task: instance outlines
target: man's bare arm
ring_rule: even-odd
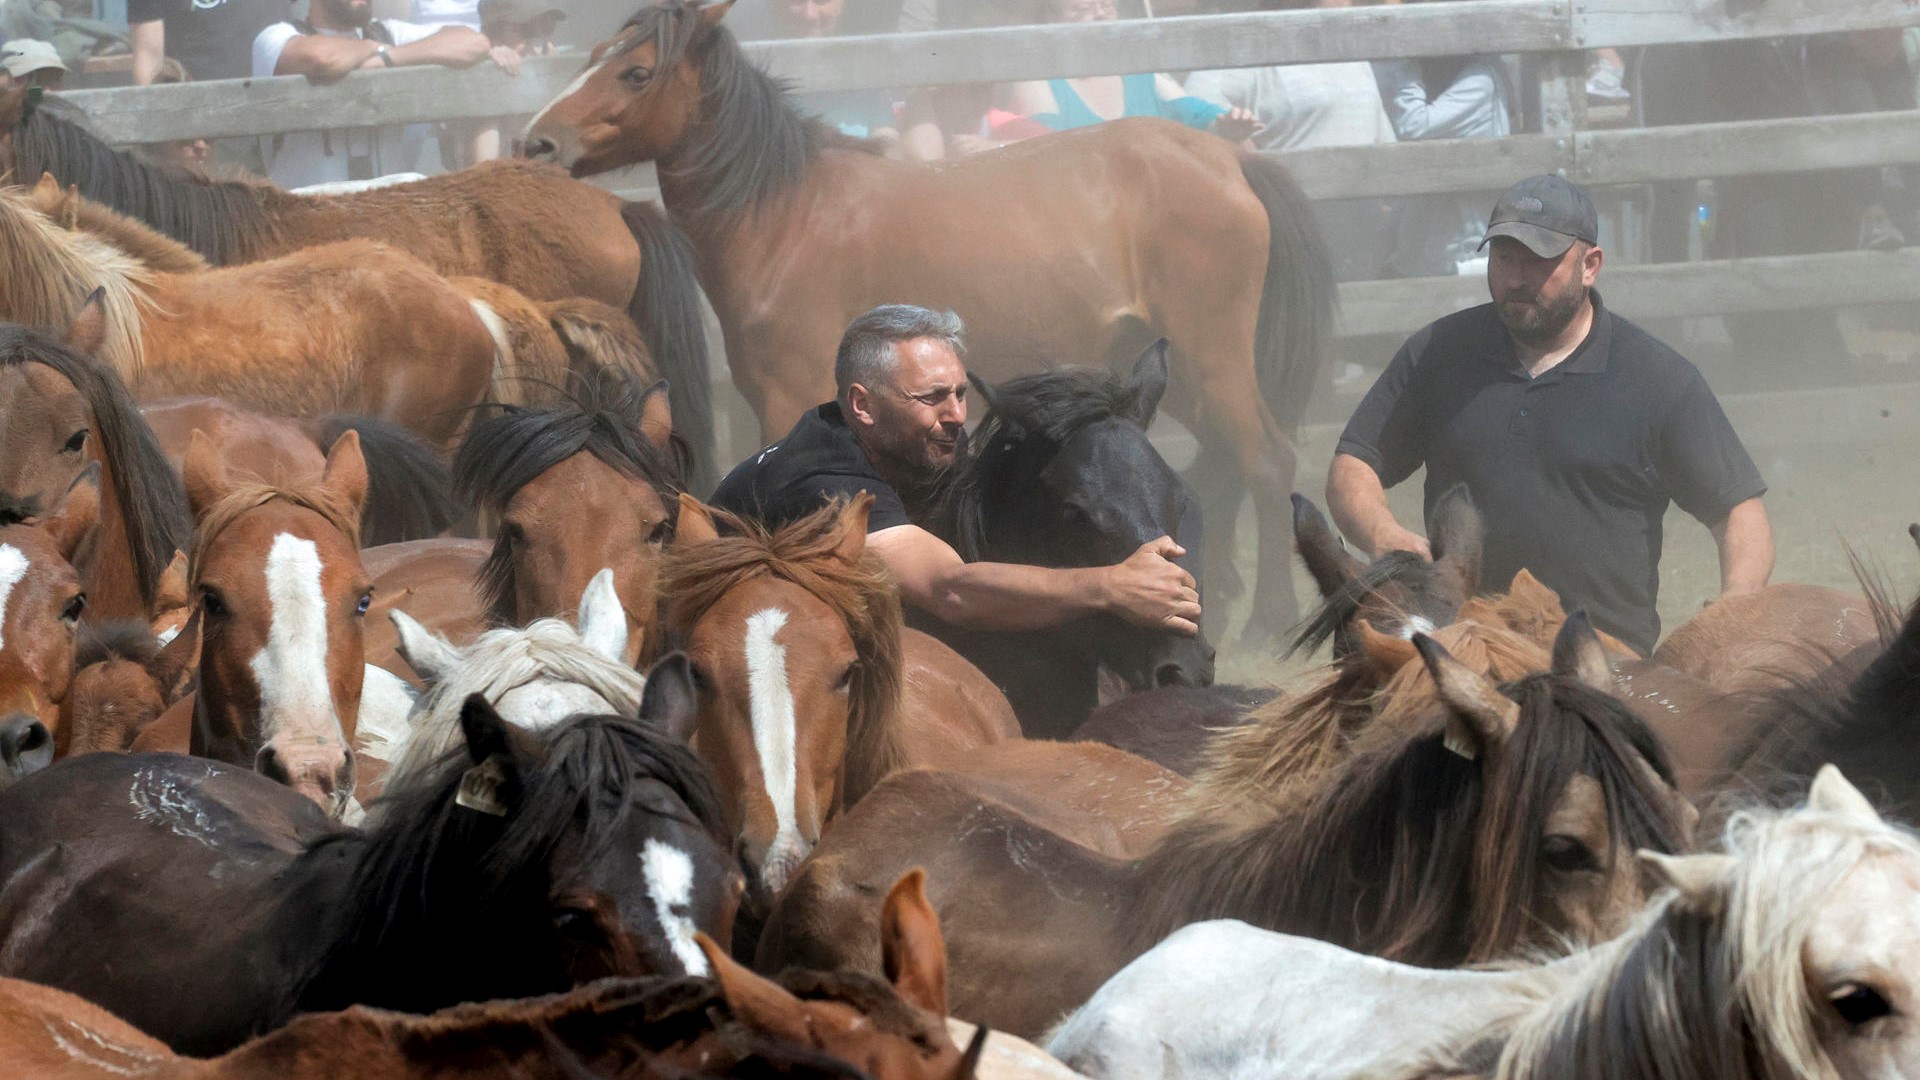
[[[868,537],[868,547],[888,563],[908,604],[964,628],[1011,632],[1044,629],[1094,614],[1115,614],[1139,625],[1162,628],[1189,635],[1198,633],[1199,599],[1192,576],[1169,560],[1186,553],[1168,537],[1145,545],[1125,562],[1109,567],[1058,569],[999,563],[967,563],[945,542],[916,526],[906,525],[877,531]]]
[[[1767,585],[1773,567],[1775,554],[1769,519],[1761,499],[1756,497],[1737,504],[1721,522],[1709,526],[1719,551],[1723,596],[1754,591]]]
[[[312,82],[322,84],[338,82],[355,70],[376,62],[379,43],[365,39],[315,34],[302,34],[289,39],[282,48],[274,68],[274,75],[303,75]]]
[[[1335,454],[1329,473],[1326,491],[1327,508],[1333,519],[1347,539],[1374,557],[1391,550],[1407,550],[1431,560],[1431,548],[1426,538],[1401,526],[1388,505],[1385,489],[1373,468],[1361,459],[1348,454]]]
[[[129,38],[132,60],[132,79],[134,85],[143,86],[152,84],[164,60],[164,23],[161,19],[131,24],[129,30]]]

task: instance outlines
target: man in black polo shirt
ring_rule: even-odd
[[[1524,567],[1560,593],[1568,608],[1585,608],[1599,627],[1648,652],[1660,634],[1656,603],[1663,517],[1670,500],[1709,527],[1719,548],[1723,595],[1761,588],[1772,570],[1773,548],[1760,475],[1699,372],[1677,353],[1606,308],[1594,286],[1603,263],[1593,203],[1581,187],[1550,174],[1521,181],[1503,194],[1490,220],[1488,281],[1492,302],[1445,317],[1412,335],[1365,398],[1338,444],[1326,491],[1329,508],[1345,535],[1370,553],[1404,549],[1432,557],[1425,539],[1394,520],[1384,492],[1424,465],[1426,507],[1459,482],[1466,484],[1487,525],[1482,581],[1503,584]]]
[[[1172,561],[1186,552],[1168,536],[1148,543],[1122,563],[1107,567],[1063,569],[983,562],[966,564],[947,543],[910,522],[909,508],[934,497],[937,480],[962,449],[967,411],[962,321],[955,315],[905,305],[883,305],[856,319],[846,330],[835,358],[836,399],[806,412],[786,437],[735,467],[716,489],[712,504],[775,528],[814,511],[832,498],[872,493],[867,547],[888,562],[906,602],[958,627],[1009,632],[1044,629],[1092,614],[1115,614],[1141,625],[1196,635],[1201,611],[1193,577]]]

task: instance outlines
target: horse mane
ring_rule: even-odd
[[[126,530],[142,602],[151,608],[157,583],[176,552],[187,549],[193,526],[183,486],[129,391],[113,369],[63,345],[51,337],[22,326],[0,323],[0,368],[36,362],[62,375],[86,401],[111,483],[112,492]]]
[[[1501,687],[1522,709],[1518,726],[1494,762],[1468,761],[1443,746],[1444,715],[1435,713],[1419,725],[1360,740],[1350,755],[1279,805],[1251,802],[1226,820],[1186,814],[1138,866],[1146,905],[1134,922],[1137,946],[1149,947],[1182,925],[1211,918],[1236,918],[1270,929],[1316,937],[1355,950],[1422,966],[1455,966],[1509,955],[1529,928],[1545,818],[1574,775],[1592,775],[1606,796],[1612,836],[1627,849],[1678,850],[1685,832],[1656,778],[1671,787],[1672,769],[1656,736],[1616,699],[1567,677],[1535,673]]]
[[[1502,1080],[1532,1080],[1576,1075],[1594,1080],[1677,1080],[1684,1077],[1838,1080],[1840,1072],[1821,1047],[1815,1008],[1802,966],[1803,950],[1822,902],[1851,870],[1870,855],[1889,852],[1920,858],[1920,842],[1909,832],[1883,822],[1865,823],[1804,807],[1786,811],[1750,810],[1734,814],[1726,828],[1725,850],[1735,858],[1724,904],[1701,906],[1669,890],[1542,1009],[1518,1025],[1502,1050],[1497,1076]]]
[[[662,564],[659,589],[666,602],[666,624],[683,634],[730,591],[764,577],[790,582],[816,597],[837,613],[845,623],[858,657],[850,682],[844,792],[848,804],[907,761],[900,704],[903,682],[902,610],[895,583],[883,560],[869,550],[851,565],[836,554],[845,502],[836,499],[814,512],[775,530],[721,511],[713,512],[726,535],[700,544],[669,546]]]
[[[635,380],[620,373],[604,371],[559,394],[558,403],[538,408],[510,408],[472,427],[456,454],[453,463],[455,489],[466,499],[501,513],[520,489],[551,468],[584,451],[623,475],[654,487],[671,513],[684,486],[691,457],[684,441],[674,434],[665,450],[642,434],[643,391]],[[514,605],[515,587],[511,537],[503,530],[476,578],[491,620],[502,626],[519,622]]]
[[[567,882],[548,873],[557,841],[576,828],[584,840],[574,851],[575,866],[582,870],[606,855],[633,807],[629,794],[637,783],[654,779],[672,788],[718,844],[729,836],[719,798],[703,765],[691,750],[637,719],[606,715],[574,717],[538,737],[542,752],[518,755],[518,792],[511,812],[499,817],[462,808],[456,801],[465,774],[474,765],[465,745],[455,747],[406,777],[391,777],[368,830],[334,833],[310,845],[302,861],[344,857],[342,846],[361,848],[350,880],[324,914],[345,931],[330,951],[288,989],[295,1001],[327,1000],[329,977],[346,977],[355,963],[389,964],[430,940],[447,938],[445,926],[428,926],[456,907],[473,927],[489,926],[493,913],[527,904],[545,909],[553,892]],[[314,901],[296,889],[283,904],[282,917],[305,918]],[[511,945],[478,937],[468,945],[478,955]]]
[[[948,537],[965,560],[974,561],[987,557],[990,504],[1009,477],[1014,458],[1036,446],[1050,456],[1082,430],[1095,423],[1113,419],[1133,421],[1139,401],[1125,378],[1105,370],[1091,367],[1060,367],[1012,379],[993,388],[991,408],[966,444],[968,449],[952,470],[942,505]],[[1033,472],[1023,469],[1011,474],[1023,483],[1032,480]]]
[[[1401,732],[1425,718],[1439,704],[1438,691],[1424,664],[1415,658],[1385,678],[1363,658],[1323,664],[1295,694],[1283,695],[1250,711],[1242,725],[1217,731],[1200,750],[1202,764],[1186,798],[1191,816],[1219,818],[1243,815],[1250,806],[1283,806],[1287,793],[1301,785],[1319,783],[1325,771],[1342,761],[1363,731]],[[1435,631],[1433,635],[1455,659],[1473,670],[1503,683],[1546,668],[1551,656],[1523,636],[1500,626],[1463,621]]]
[[[12,132],[18,182],[31,186],[46,172],[65,182],[77,182],[82,196],[150,225],[154,229],[181,242],[211,262],[222,265],[253,261],[277,248],[276,228],[260,204],[260,187],[251,182],[210,180],[148,164],[129,153],[117,151],[84,126],[84,114],[76,107],[50,96],[41,100]]]
[[[841,136],[818,118],[801,114],[791,100],[788,82],[768,75],[745,56],[732,32],[723,25],[708,29],[699,18],[700,4],[681,0],[643,9],[624,24],[608,55],[620,55],[651,39],[657,44],[656,71],[667,72],[684,62],[695,66],[701,92],[699,113],[682,142],[685,160],[660,170],[664,183],[682,182],[675,192],[675,214],[698,224],[756,210],[761,203],[796,187],[815,154],[825,146],[864,148],[868,144]]]
[[[73,667],[76,672],[94,664],[112,660],[122,660],[145,666],[151,663],[160,653],[162,644],[149,625],[134,619],[108,619],[97,622],[83,621],[77,625],[76,649]]]
[[[160,232],[138,220],[72,191],[61,191],[54,206],[36,206],[65,228],[98,236],[151,270],[163,273],[193,273],[210,269],[208,260],[179,241]],[[36,189],[35,203],[42,202]]]
[[[1315,650],[1330,640],[1357,616],[1366,601],[1389,585],[1412,579],[1430,579],[1437,573],[1432,563],[1412,552],[1390,550],[1371,562],[1318,605],[1303,621],[1285,656],[1290,657]],[[1416,627],[1431,634],[1432,628]]]
[[[189,558],[188,580],[199,582],[204,557],[218,537],[244,515],[271,502],[283,501],[319,515],[327,524],[340,532],[358,549],[361,509],[345,501],[318,482],[276,484],[254,479],[244,479],[204,512],[195,526]]]
[[[411,786],[414,773],[428,773],[445,754],[464,745],[459,720],[462,705],[469,695],[478,694],[492,700],[539,677],[548,677],[589,688],[625,716],[638,716],[646,682],[641,673],[586,646],[573,626],[560,619],[539,619],[523,628],[502,628],[489,631],[460,650],[461,661],[457,670],[433,685],[418,702],[409,723],[410,732],[391,764],[387,787]]]
[[[0,309],[9,319],[26,324],[65,328],[96,289],[102,290],[106,332],[99,356],[126,379],[138,374],[145,362],[141,327],[152,302],[146,290],[153,280],[153,272],[99,236],[65,229],[34,207],[29,190],[0,188],[0,272]]]

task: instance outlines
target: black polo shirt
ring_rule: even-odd
[[[911,523],[902,497],[878,475],[846,424],[838,402],[829,402],[806,412],[784,438],[736,466],[721,482],[710,501],[713,505],[775,529],[815,511],[835,497],[850,498],[865,490],[875,497],[868,518],[869,533]]]
[[[1415,333],[1403,346],[1351,419],[1336,449],[1368,463],[1390,488],[1426,465],[1425,500],[1429,515],[1439,497],[1458,483],[1466,483],[1487,527],[1482,582],[1500,589],[1523,567],[1560,593],[1567,609],[1585,608],[1599,627],[1648,652],[1660,634],[1656,605],[1663,518],[1670,501],[1705,523],[1720,522],[1734,505],[1764,493],[1766,486],[1699,371],[1677,353],[1605,307],[1596,291],[1593,328],[1574,354],[1536,379],[1528,376],[1492,303],[1452,314]]]

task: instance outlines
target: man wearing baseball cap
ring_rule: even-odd
[[[1522,567],[1559,592],[1567,609],[1585,608],[1598,626],[1645,652],[1658,640],[1657,592],[1663,517],[1671,501],[1708,526],[1718,544],[1723,596],[1764,586],[1774,561],[1770,527],[1761,499],[1766,486],[1699,371],[1676,352],[1606,307],[1595,285],[1604,263],[1593,202],[1581,187],[1556,175],[1524,179],[1505,192],[1492,212],[1487,233],[1489,303],[1443,317],[1410,337],[1357,409],[1338,444],[1327,487],[1328,507],[1347,538],[1372,555],[1402,549],[1432,558],[1427,540],[1394,519],[1384,492],[1424,466],[1426,508],[1458,484],[1465,484],[1486,524],[1480,583],[1501,590]]]
[[[4,76],[0,81],[0,88],[21,84],[36,86],[55,91],[60,90],[69,69],[60,58],[54,46],[45,41],[34,39],[13,39],[0,46],[0,71]]]

